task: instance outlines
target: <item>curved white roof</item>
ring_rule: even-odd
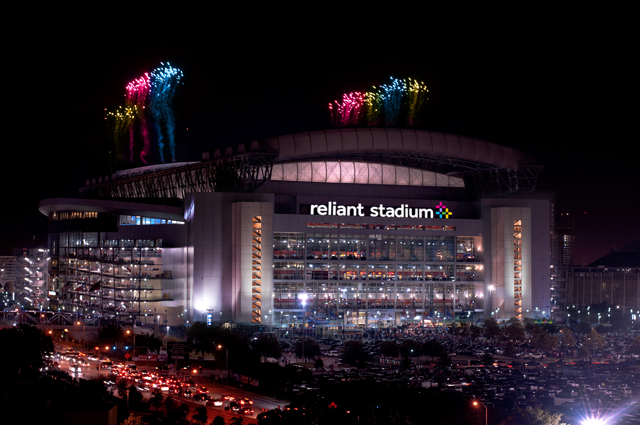
[[[493,143],[457,135],[413,129],[383,128],[372,127],[370,128],[352,128],[307,132],[275,137],[257,142],[259,149],[278,151],[278,161],[284,161],[332,154],[366,152],[405,152],[462,159],[516,170],[519,163],[533,163],[532,158],[523,152]]]
[[[376,184],[410,186],[451,187],[465,187],[464,179],[434,172],[410,167],[387,164],[345,161],[322,161],[279,163],[273,165],[271,181],[280,181],[338,183],[363,184]]]

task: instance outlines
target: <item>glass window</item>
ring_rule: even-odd
[[[425,280],[430,281],[448,281],[453,280],[454,276],[454,272],[453,265],[430,265],[426,266],[425,275]]]
[[[425,261],[441,261],[450,262],[454,261],[455,244],[453,236],[425,236],[425,250],[426,256]]]
[[[274,274],[274,279],[285,280],[302,280],[305,278],[304,273],[304,262],[277,262],[273,264]]]
[[[304,259],[304,233],[274,233],[273,259]]]

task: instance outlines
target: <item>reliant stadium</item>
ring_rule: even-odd
[[[464,320],[550,317],[550,201],[533,195],[540,167],[525,153],[493,143],[455,135],[411,129],[385,128],[345,128],[281,136],[204,153],[201,162],[164,164],[127,170],[89,180],[78,197],[41,200],[39,210],[49,218],[50,273],[54,278],[50,289],[51,309],[95,317],[131,319],[172,326],[198,321],[352,329],[418,324],[427,325]]]

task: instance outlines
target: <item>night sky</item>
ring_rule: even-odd
[[[529,152],[542,167],[537,189],[556,201],[557,209],[575,216],[576,244],[574,263],[584,265],[608,253],[611,245],[621,246],[640,239],[639,161],[640,143],[630,124],[637,122],[637,97],[631,94],[636,78],[635,51],[624,29],[593,26],[588,22],[573,24],[560,21],[503,28],[490,25],[435,31],[397,32],[399,38],[344,35],[320,27],[310,36],[300,28],[264,25],[235,28],[217,26],[179,37],[136,38],[126,43],[126,33],[73,28],[38,27],[38,43],[15,45],[8,50],[13,76],[3,88],[12,113],[6,115],[2,175],[3,198],[0,225],[0,255],[11,255],[11,248],[29,246],[33,237],[45,244],[47,219],[38,212],[38,201],[48,198],[76,196],[86,180],[109,174],[108,139],[104,108],[111,103],[123,103],[126,83],[167,61],[185,72],[176,97],[178,160],[200,160],[202,152],[271,136],[332,128],[326,104],[349,92],[388,82],[390,77],[420,79],[430,88],[430,99],[425,106],[423,123],[417,128],[458,134],[493,142]]]

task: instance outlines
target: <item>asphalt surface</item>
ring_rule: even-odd
[[[255,402],[250,406],[254,411],[253,415],[240,415],[233,413],[225,412],[223,407],[207,406],[202,402],[197,402],[186,398],[170,395],[173,398],[180,404],[184,402],[190,407],[189,417],[195,413],[195,409],[201,406],[205,406],[207,410],[209,421],[219,415],[225,418],[226,423],[231,418],[239,416],[243,416],[247,423],[257,423],[256,418],[258,414],[265,410],[269,410],[285,406],[289,402],[284,400],[278,400],[273,398],[228,386],[219,384],[213,383],[207,378],[191,375],[190,377],[198,387],[205,386],[209,392],[208,395],[213,398],[220,398],[224,395],[233,395],[236,399],[246,397]],[[100,361],[88,361],[89,366],[82,366],[82,373],[73,372],[68,368],[76,364],[65,360],[58,360],[60,370],[68,372],[72,378],[90,379],[94,379],[109,373],[106,369],[96,369]],[[155,367],[148,367],[138,362],[137,366],[138,370],[145,370],[151,373],[156,373]],[[141,392],[144,398],[148,400],[151,396],[151,390]],[[113,360],[113,364],[123,363],[117,360]],[[122,364],[130,364],[133,362],[126,362]],[[118,389],[113,389],[116,394]]]

